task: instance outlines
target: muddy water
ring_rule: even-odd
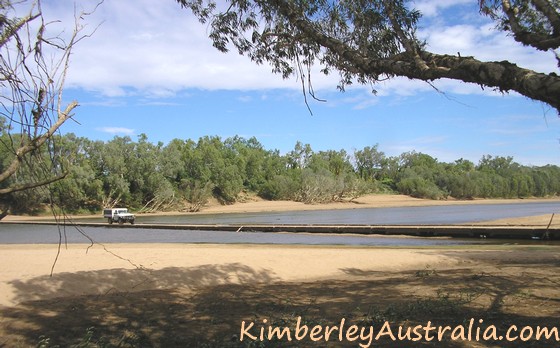
[[[60,228],[53,226],[21,225],[0,225],[0,244],[57,243],[60,239],[69,243],[88,243],[87,235],[97,242],[108,243],[215,243],[230,244],[234,243],[279,244],[336,245],[393,246],[423,246],[492,243],[516,243],[516,241],[484,241],[473,239],[424,238],[346,235],[329,235],[298,233],[276,233],[205,231],[192,231],[161,229],[124,228],[114,229],[102,227],[85,227],[78,229],[72,227]],[[392,208],[266,213],[227,214],[198,214],[177,216],[141,217],[137,219],[138,224],[145,223],[170,224],[348,224],[409,225],[454,224],[477,221],[484,221],[504,218],[557,213],[560,212],[560,202],[487,205],[469,205]],[[93,222],[104,222],[101,217]],[[524,241],[521,243],[538,243],[534,241]]]
[[[401,225],[449,225],[479,221],[488,221],[507,218],[560,213],[560,202],[536,202],[532,203],[520,203],[512,204],[433,206],[423,207],[383,208],[372,208],[341,210],[302,211],[292,212],[258,213],[220,214],[196,214],[176,216],[140,217],[137,221],[141,223],[204,224],[332,224]]]

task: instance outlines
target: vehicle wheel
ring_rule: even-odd
[[[129,222],[133,225],[135,222],[135,220],[133,219]]]
[[[125,221],[119,218],[118,222],[121,226],[124,222]]]
[[[113,222],[112,218],[108,218],[108,223],[110,224],[114,223]]]

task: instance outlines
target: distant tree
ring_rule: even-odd
[[[196,148],[196,155],[199,161],[200,179],[204,184],[199,187],[205,187],[206,183],[211,182],[212,194],[220,201],[227,204],[234,203],[243,188],[243,178],[239,167],[238,158],[233,148],[228,146],[218,137],[206,137],[199,139]]]
[[[310,81],[309,74],[312,65],[319,63],[324,74],[336,71],[340,74],[340,89],[355,82],[367,84],[398,76],[430,82],[439,79],[451,79],[493,88],[504,92],[515,91],[529,98],[547,103],[560,112],[560,77],[554,73],[548,74],[524,68],[511,61],[482,61],[474,57],[462,56],[457,52],[441,54],[428,51],[426,44],[417,37],[418,23],[422,13],[414,9],[414,0],[361,0],[339,1],[314,0],[304,1],[280,0],[270,1],[252,0],[229,0],[224,3],[211,0],[177,0],[182,6],[191,9],[203,24],[209,22],[209,35],[215,47],[224,53],[232,47],[258,64],[269,62],[275,72],[286,78],[296,73],[303,83]],[[496,21],[500,29],[512,35],[519,42],[537,50],[554,52],[560,47],[560,2],[556,0],[479,0],[480,13]],[[312,85],[308,83],[308,92],[313,95]],[[560,58],[556,52],[556,59],[560,62]]]
[[[178,209],[194,212],[201,209],[211,196],[213,187],[211,179],[212,174],[205,162],[202,152],[203,146],[200,140],[198,144],[192,140],[185,140],[173,139],[168,145],[162,148],[156,164],[159,174],[151,177],[160,176],[160,181],[159,196],[166,194],[168,198],[173,198],[170,202],[177,203],[183,200],[183,207]],[[169,204],[166,206],[161,206],[157,208],[168,208]]]
[[[239,192],[251,192],[269,200],[294,200],[310,204],[352,200],[365,194],[382,191],[395,192],[421,198],[444,199],[450,196],[456,199],[537,197],[556,196],[560,195],[560,170],[558,166],[531,167],[518,164],[510,157],[484,155],[476,167],[472,161],[460,159],[450,163],[443,163],[424,153],[408,152],[381,160],[376,179],[365,178],[351,165],[349,155],[343,150],[337,151],[331,150],[312,152],[310,145],[296,145],[297,152],[282,155],[276,150],[265,151],[254,137],[247,140],[236,136],[223,141],[218,137],[202,137],[198,141],[173,139],[168,145],[150,143],[143,133],[136,142],[128,137],[116,137],[107,142],[93,141],[70,134],[55,137],[59,156],[53,159],[52,166],[61,166],[62,157],[70,170],[66,178],[50,185],[48,190],[38,189],[12,192],[9,196],[13,213],[31,213],[40,211],[55,198],[59,206],[70,212],[96,211],[103,206],[125,205],[140,211],[157,211],[175,209],[186,211],[200,211],[212,196],[225,204],[232,203],[239,199]],[[34,175],[24,167],[17,173],[23,180]],[[0,167],[10,160],[0,149]],[[293,154],[304,154],[305,160],[299,161],[302,157]]]
[[[139,134],[137,143],[134,143],[134,148],[131,155],[126,160],[129,173],[130,188],[133,196],[135,205],[141,205],[140,212],[147,212],[163,210],[173,206],[177,201],[173,185],[166,179],[162,166],[163,158],[162,149],[164,144],[160,142],[156,144],[149,142],[146,134]]]
[[[265,181],[265,169],[264,164],[267,154],[262,145],[255,137],[248,139],[236,136],[225,140],[225,146],[231,150],[237,158],[235,162],[239,168],[239,171],[242,177],[244,187],[252,191],[258,191]]]
[[[453,169],[454,169],[459,172],[467,173],[471,172],[475,170],[475,166],[474,163],[468,160],[462,158],[460,159],[455,161]]]
[[[159,164],[161,171],[165,178],[171,182],[176,184],[180,182],[182,178],[186,177],[185,169],[182,152],[185,146],[185,141],[178,139],[174,139],[164,147],[161,155]]]
[[[444,198],[445,194],[431,179],[419,174],[412,168],[406,168],[403,172],[399,181],[396,186],[400,193],[420,198],[439,199]]]
[[[313,151],[309,144],[304,144],[299,141],[297,141],[294,147],[294,150],[290,151],[287,155],[288,162],[289,166],[293,169],[303,169],[307,167],[311,158]]]
[[[513,157],[509,156],[505,157],[499,156],[484,155],[479,162],[477,168],[478,170],[492,172],[502,176],[506,176],[514,170],[519,168],[519,164],[513,161]]]
[[[384,152],[378,150],[378,143],[372,147],[368,146],[361,150],[355,150],[354,155],[356,168],[359,175],[362,179],[377,179],[382,168],[385,162],[385,156]]]
[[[57,144],[59,156],[54,158],[55,161],[65,161],[69,172],[65,179],[58,181],[52,185],[51,192],[56,199],[57,205],[70,212],[89,211],[97,211],[102,208],[101,204],[103,195],[102,187],[103,183],[97,176],[91,164],[90,157],[88,151],[91,147],[91,141],[85,138],[77,137],[74,134],[70,133],[63,136],[56,136],[55,140]]]
[[[61,179],[67,175],[67,168],[63,165],[54,166],[53,163],[63,164],[61,161],[52,161],[51,158],[57,156],[57,149],[52,137],[66,121],[73,117],[73,111],[79,104],[74,101],[67,104],[63,101],[63,89],[68,69],[70,56],[75,45],[83,38],[81,22],[85,13],[77,14],[74,28],[67,37],[49,32],[51,22],[47,22],[43,15],[40,1],[22,1],[0,0],[0,87],[2,91],[0,98],[0,153],[6,156],[0,169],[0,219],[7,214],[11,203],[10,194],[46,185]],[[23,18],[16,15],[18,11],[28,12]]]
[[[341,176],[348,172],[353,172],[353,169],[349,159],[349,157],[345,150],[336,151],[334,150],[328,150],[326,151],[321,151],[311,154],[309,162],[308,167],[316,172],[322,169],[328,170],[331,174],[337,177]]]
[[[135,148],[130,137],[120,137],[116,136],[110,141],[106,143],[100,141],[92,142],[90,150],[91,162],[96,172],[96,177],[102,181],[103,185],[103,194],[101,206],[106,207],[114,207],[121,204],[128,204],[132,203],[131,187],[131,181],[135,181],[137,173],[131,173],[127,165],[128,158],[133,156],[133,152]]]
[[[437,159],[430,156],[426,154],[413,151],[409,151],[411,152],[406,152],[400,155],[399,160],[400,158],[400,166],[406,168],[418,167],[421,168],[434,169],[438,164]]]

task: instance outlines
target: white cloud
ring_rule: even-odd
[[[537,51],[531,48],[522,46],[504,32],[496,31],[492,23],[487,23],[481,26],[468,24],[444,25],[436,25],[420,30],[418,34],[421,39],[425,39],[428,45],[428,50],[435,53],[455,55],[459,53],[463,56],[473,56],[477,59],[483,61],[500,61],[507,60],[517,64],[523,67],[546,73],[557,71],[556,61],[553,55],[549,53]]]
[[[428,16],[430,17],[438,15],[443,10],[450,7],[458,5],[472,3],[472,0],[418,0],[413,3],[415,9],[419,10],[424,16]]]
[[[199,23],[189,11],[181,8],[175,1],[158,2],[156,6],[149,0],[105,1],[91,17],[87,18],[91,29],[101,23],[96,32],[76,47],[72,59],[68,81],[68,86],[77,86],[113,97],[124,96],[131,94],[130,88],[157,97],[167,97],[180,90],[188,88],[211,89],[249,89],[294,87],[295,81],[285,81],[278,75],[273,75],[269,66],[258,66],[245,57],[240,56],[235,52],[224,54],[215,49],[207,35],[207,27]],[[56,4],[49,3],[53,12],[60,17],[61,7],[60,2]],[[93,2],[88,0],[80,4],[85,7],[92,7]],[[72,23],[72,19],[66,14],[65,22]]]
[[[253,98],[252,97],[248,95],[243,95],[245,96],[241,96],[237,98],[240,102],[247,103],[251,102],[252,100],[253,102]]]
[[[533,115],[520,116],[516,115],[509,115],[506,117],[500,117],[492,118],[486,122],[484,131],[491,134],[509,136],[518,138],[541,134],[546,134],[550,129],[546,119],[539,119]],[[553,122],[556,124],[559,122]]]
[[[119,134],[128,135],[133,135],[135,131],[136,130],[128,128],[120,127],[101,127],[96,129],[99,131],[115,135]]]
[[[221,53],[212,47],[208,34],[208,27],[199,23],[189,11],[181,8],[174,0],[159,2],[156,6],[151,0],[120,0],[116,1],[105,1],[88,20],[89,31],[102,23],[93,36],[79,43],[73,54],[67,85],[99,93],[108,97],[119,97],[137,95],[148,98],[161,99],[172,97],[181,91],[191,88],[210,90],[226,89],[235,90],[258,90],[278,88],[301,90],[300,80],[293,78],[285,81],[278,75],[271,73],[271,68],[266,65],[259,66],[233,51],[227,54]],[[503,34],[492,31],[492,23],[481,26],[477,23],[447,25],[434,20],[434,24],[419,30],[419,35],[428,41],[429,50],[437,53],[473,55],[482,60],[501,60],[510,59],[522,66],[547,72],[556,70],[554,57],[525,48]],[[379,96],[407,97],[432,89],[427,83],[398,78],[375,86]],[[414,4],[427,16],[436,16],[444,10],[473,0],[419,0]],[[54,18],[60,18],[67,24],[73,22],[72,4],[70,0],[43,3],[46,11],[52,11]],[[478,86],[450,81],[439,81],[434,84],[443,91],[465,94],[489,94]],[[313,84],[316,91],[326,90],[334,91],[338,82],[336,74],[325,76],[314,69]],[[93,8],[98,0],[84,0],[78,4],[88,10]],[[360,101],[356,108],[364,108],[376,102]]]

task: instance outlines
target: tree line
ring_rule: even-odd
[[[129,138],[116,138],[106,143],[71,136],[54,136],[62,124],[72,117],[78,102],[63,103],[63,93],[70,56],[75,45],[95,32],[81,32],[86,26],[81,22],[101,4],[75,15],[72,30],[49,34],[46,28],[59,21],[44,18],[40,1],[21,1],[1,0],[0,5],[0,74],[5,91],[0,98],[0,219],[9,212],[31,212],[46,204],[58,204],[71,211],[90,210],[120,204],[143,210],[175,209],[198,210],[212,196],[227,204],[239,200],[242,192],[250,191],[269,199],[291,199],[310,203],[348,199],[367,192],[390,191],[435,199],[455,198],[548,196],[558,194],[557,166],[529,167],[515,163],[511,157],[484,156],[477,165],[465,159],[443,164],[428,155],[412,152],[388,158],[375,146],[348,153],[344,151],[312,151],[309,145],[297,143],[293,151],[285,155],[265,149],[254,139],[204,137],[197,142],[176,140],[166,145],[149,143],[144,135],[134,142]],[[296,3],[288,1],[260,2],[229,1],[229,7],[217,6],[213,0],[176,0],[208,26],[210,38],[217,49],[226,52],[233,47],[259,65],[266,60],[282,77],[298,76],[308,94],[314,97],[309,71],[316,63],[323,74],[340,73],[339,90],[354,83],[371,84],[398,76],[427,81],[448,78],[494,88],[502,92],[511,90],[559,109],[560,82],[557,74],[530,70],[508,61],[482,61],[460,53],[438,54],[428,51],[425,42],[416,36],[421,13],[408,1],[335,2],[309,1]],[[528,1],[512,4],[508,1],[480,0],[477,13],[488,17],[518,42],[539,51],[549,51],[553,59],[559,60],[560,32],[558,1]],[[28,15],[23,17],[18,9],[28,6]]]
[[[390,192],[431,199],[448,199],[542,197],[555,196],[560,193],[560,167],[553,165],[537,167],[525,166],[515,162],[512,157],[484,155],[477,164],[463,158],[451,163],[440,162],[429,155],[412,151],[396,156],[387,156],[376,145],[354,150],[351,154],[344,150],[313,151],[310,145],[297,142],[292,150],[283,155],[277,150],[268,150],[255,138],[230,137],[224,140],[216,136],[204,136],[197,141],[175,139],[167,144],[150,142],[144,133],[134,142],[130,137],[116,137],[105,143],[67,134],[56,138],[56,149],[45,150],[44,157],[50,150],[58,154],[51,157],[49,167],[56,167],[67,174],[64,179],[44,187],[15,192],[2,196],[0,204],[8,207],[12,213],[33,213],[45,208],[45,204],[55,204],[70,212],[96,212],[105,207],[126,206],[137,211],[157,211],[168,210],[199,211],[212,197],[227,205],[242,200],[250,193],[269,200],[292,200],[311,204],[355,199],[364,194]],[[23,171],[0,186],[18,184],[12,181],[28,182],[36,174],[32,171]],[[0,155],[0,170],[13,160],[14,154],[4,150]],[[10,140],[5,133],[0,135],[0,140],[4,142]]]

